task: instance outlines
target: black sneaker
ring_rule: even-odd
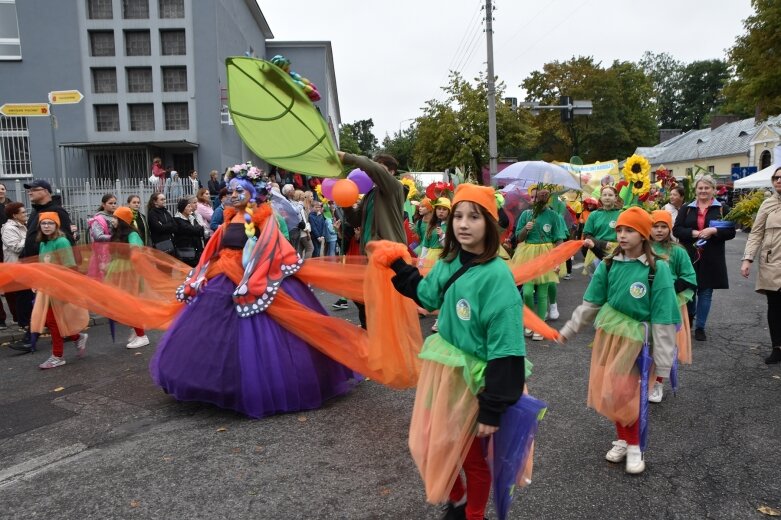
[[[459,506],[455,506],[453,503],[449,502],[442,507],[443,515],[442,520],[466,520],[466,516],[465,509],[466,505],[465,503]]]
[[[771,355],[765,358],[764,362],[769,365],[772,364],[777,364],[781,362],[781,347],[774,347],[772,350]]]
[[[4,330],[8,329],[8,328],[5,321],[1,321],[0,324],[0,330]]]
[[[11,349],[25,353],[29,353],[33,352],[32,347],[31,345],[27,345],[22,343],[12,343],[8,345]]]
[[[336,310],[345,310],[349,308],[349,306],[347,300],[343,298],[341,298],[332,304],[332,308]]]
[[[694,334],[695,340],[700,341],[706,341],[707,339],[704,329],[698,328],[697,327]]]

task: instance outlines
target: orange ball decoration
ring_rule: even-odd
[[[359,189],[356,183],[349,179],[341,179],[334,184],[332,190],[332,200],[340,207],[350,207],[359,199]]]

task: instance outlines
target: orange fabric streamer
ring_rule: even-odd
[[[393,272],[371,258],[362,283],[366,304],[368,332],[341,319],[321,315],[299,304],[282,290],[278,292],[274,302],[266,311],[285,328],[325,354],[355,371],[393,388],[412,388],[417,384],[420,362],[417,356],[423,341],[416,309],[415,303],[396,292],[391,283]],[[377,251],[383,246],[377,245],[369,251]],[[310,327],[305,324],[317,324]]]
[[[516,266],[510,266],[517,286],[539,277],[559,266],[575,254],[583,246],[584,240],[565,241],[557,246],[549,252],[530,261]]]

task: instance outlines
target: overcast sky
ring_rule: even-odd
[[[328,40],[332,41],[342,123],[371,118],[375,122],[374,132],[379,140],[411,124],[410,119],[417,117],[426,100],[443,96],[440,87],[445,84],[449,68],[459,70],[468,79],[474,78],[486,65],[483,0],[257,0],[277,40]],[[524,97],[519,84],[533,71],[554,60],[564,61],[575,55],[593,56],[607,67],[615,60],[638,61],[646,49],[656,53],[667,52],[683,62],[726,57],[726,51],[743,31],[742,21],[752,13],[750,0],[657,0],[653,2],[620,0],[495,0],[494,25],[495,74],[507,85],[506,96]]]

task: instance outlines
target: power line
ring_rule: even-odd
[[[481,24],[475,32],[468,48],[465,50],[465,54],[454,69],[456,71],[460,73],[465,67],[469,62],[470,59],[481,42],[480,36],[484,31]]]
[[[519,58],[523,56],[535,47],[556,29],[562,25],[578,12],[581,8],[585,6],[590,0],[585,0],[580,4],[558,23],[554,26],[546,33],[539,37],[534,39],[536,40],[532,44],[519,54],[510,60],[511,65],[515,63]]]
[[[460,42],[448,65],[448,70],[452,69],[455,63],[458,56],[461,52],[464,46],[469,38],[469,29],[472,28],[475,21],[480,13],[482,9],[482,3],[478,1],[477,9],[475,11],[472,17],[467,25]]]
[[[521,27],[517,30],[511,35],[502,42],[503,45],[511,42],[514,38],[520,34],[536,20],[539,16],[541,14],[559,1],[560,0],[553,0],[544,4],[543,7],[539,10]]]

